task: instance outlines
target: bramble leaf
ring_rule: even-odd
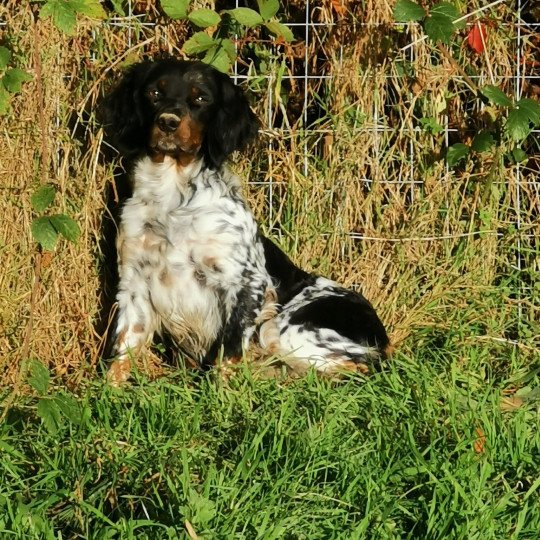
[[[216,42],[213,38],[204,32],[197,32],[189,39],[185,42],[182,49],[187,54],[191,56],[192,55],[204,52],[215,46]]]
[[[210,49],[202,60],[203,62],[213,66],[220,71],[224,73],[228,72],[231,66],[231,60],[225,49],[221,47],[217,47]]]
[[[482,131],[477,134],[472,141],[471,148],[477,152],[481,153],[489,151],[495,143],[494,137],[490,132]]]
[[[82,14],[88,17],[101,20],[106,18],[106,13],[101,4],[99,0],[68,0],[68,2],[72,7],[75,12]]]
[[[481,89],[481,93],[486,97],[493,103],[500,106],[507,107],[511,107],[513,104],[512,100],[498,87],[493,85],[488,85]]]
[[[263,19],[260,14],[252,9],[243,7],[239,7],[234,9],[228,10],[227,13],[235,20],[242,25],[247,27],[251,27],[264,23]]]
[[[277,21],[271,21],[265,23],[265,27],[273,34],[279,37],[284,37],[285,41],[290,42],[294,41],[294,35],[290,28],[283,24]]]
[[[54,397],[54,401],[57,406],[64,416],[72,423],[78,425],[82,423],[83,419],[82,410],[80,404],[72,397],[68,395],[59,395]]]
[[[233,63],[236,59],[237,54],[234,43],[230,40],[230,39],[226,38],[225,39],[221,39],[218,44],[218,46],[222,48],[227,54]]]
[[[443,43],[448,44],[453,33],[459,28],[463,27],[465,23],[454,23],[461,16],[453,4],[446,2],[440,2],[431,8],[428,16],[424,22],[424,29],[429,38],[435,41],[440,41]]]
[[[61,418],[60,415],[60,411],[56,402],[48,398],[44,398],[39,400],[37,407],[37,412],[46,428],[51,434],[55,434],[58,430]]]
[[[393,15],[395,22],[404,22],[419,21],[423,19],[426,15],[425,10],[421,6],[410,0],[398,0],[394,6]]]
[[[478,54],[483,53],[487,39],[487,31],[485,25],[478,21],[472,27],[469,31],[467,38],[468,45]]]
[[[446,160],[449,166],[450,167],[454,167],[457,163],[463,159],[468,155],[470,150],[468,146],[462,143],[458,143],[453,145],[448,148],[446,156]]]
[[[464,28],[466,24],[465,21],[455,22],[462,16],[454,4],[448,2],[440,2],[434,6],[429,11],[430,15],[435,14],[444,15],[450,19],[455,29]]]
[[[54,250],[58,237],[58,233],[48,216],[43,216],[33,220],[31,224],[31,229],[34,239],[41,245],[43,249],[50,251]]]
[[[454,33],[455,29],[451,19],[446,15],[438,13],[434,13],[426,18],[424,25],[424,29],[429,38],[434,41],[440,41],[443,43],[448,44],[453,33]]]
[[[512,151],[512,155],[516,163],[520,163],[524,162],[528,160],[528,156],[525,151],[520,148],[515,147]]]
[[[540,104],[534,100],[529,98],[523,98],[516,102],[516,108],[517,108],[523,111],[527,114],[530,121],[531,122],[536,125],[540,124]]]
[[[7,48],[3,46],[0,46],[0,70],[5,69],[9,62],[11,58],[11,51]]]
[[[198,9],[189,13],[188,20],[198,27],[205,28],[218,25],[221,19],[219,14],[209,9]]]
[[[185,19],[187,16],[187,11],[190,1],[191,0],[161,0],[161,5],[162,9],[166,15],[173,19]]]
[[[69,241],[75,243],[80,235],[80,229],[76,221],[72,218],[64,214],[57,214],[49,217],[52,224],[56,231]]]
[[[76,12],[70,3],[63,0],[47,0],[39,12],[39,16],[44,19],[50,17],[56,27],[68,35],[73,35],[76,22]]]
[[[20,92],[22,87],[22,83],[28,81],[32,79],[32,75],[18,68],[13,68],[7,70],[3,78],[3,82],[5,87],[9,92],[14,93]]]
[[[29,369],[30,375],[27,380],[28,384],[42,396],[46,395],[49,387],[50,381],[50,373],[48,368],[44,364],[37,360],[29,360]]]
[[[273,17],[275,16],[279,9],[280,5],[278,0],[257,0],[258,5],[260,14],[265,21],[269,21]]]
[[[516,108],[509,111],[506,123],[505,128],[509,136],[516,141],[520,141],[526,138],[529,134],[531,130],[529,126],[529,115],[527,109]]]
[[[31,203],[33,207],[36,212],[42,212],[49,207],[54,200],[56,193],[55,187],[50,184],[43,184],[31,197]]]

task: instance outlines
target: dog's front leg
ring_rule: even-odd
[[[114,349],[116,356],[115,360],[111,363],[107,376],[110,383],[117,386],[126,381],[130,377],[131,361],[141,348],[151,340],[156,329],[157,323],[157,318],[151,302],[148,283],[139,265],[135,261],[121,265],[119,289],[117,296],[118,309]]]

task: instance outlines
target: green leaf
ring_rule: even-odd
[[[218,46],[222,48],[227,54],[232,63],[236,60],[237,52],[235,46],[235,44],[229,39],[226,38],[224,39],[219,40]]]
[[[191,12],[188,16],[188,20],[194,24],[199,27],[204,28],[215,26],[220,22],[221,18],[219,14],[209,9],[199,9]]]
[[[69,35],[73,35],[76,22],[76,12],[70,3],[65,0],[47,0],[47,1],[40,10],[39,16],[44,19],[49,17],[52,18],[53,24],[60,30]]]
[[[516,141],[520,141],[526,138],[530,134],[529,119],[529,115],[527,109],[516,108],[509,111],[506,123],[505,128],[509,136]]]
[[[14,93],[20,92],[22,87],[22,83],[28,81],[32,79],[32,75],[18,68],[13,68],[7,70],[3,78],[3,82],[5,87],[9,92]]]
[[[197,32],[189,39],[185,42],[182,48],[185,53],[191,56],[199,53],[204,52],[216,45],[216,41],[210,36],[204,32]]]
[[[228,10],[227,13],[240,24],[247,27],[251,27],[264,23],[263,19],[260,14],[250,8],[240,7],[230,10]]]
[[[49,432],[53,434],[57,433],[61,418],[60,415],[60,411],[55,401],[45,398],[39,400],[37,407],[37,413],[41,418],[43,423]]]
[[[179,509],[183,515],[187,516],[188,518],[193,524],[202,526],[212,520],[216,513],[216,506],[214,502],[202,495],[198,493],[193,489],[190,489],[187,500],[187,505],[179,507]]]
[[[66,418],[72,423],[78,425],[82,424],[82,410],[80,404],[72,397],[68,395],[59,395],[55,396],[54,400],[59,409]]]
[[[90,18],[98,19],[102,20],[106,18],[106,13],[101,4],[100,0],[68,0],[68,3],[71,5],[75,12],[82,14]]]
[[[430,15],[435,14],[442,15],[448,17],[451,21],[455,29],[464,28],[466,24],[465,20],[458,23],[454,22],[462,16],[454,4],[447,2],[440,2],[432,7],[429,12]]]
[[[472,142],[471,147],[474,151],[481,153],[489,151],[495,143],[494,137],[490,132],[482,131],[477,134],[474,138]]]
[[[225,49],[216,46],[215,48],[210,49],[202,60],[203,62],[213,66],[220,71],[224,73],[228,72],[231,66],[231,60]]]
[[[0,46],[0,70],[1,70],[5,69],[9,62],[11,58],[11,51],[7,48],[3,46]]]
[[[486,85],[480,92],[486,97],[493,103],[500,106],[507,107],[511,107],[513,104],[512,100],[502,91],[499,87],[491,85]]]
[[[524,162],[528,160],[528,156],[525,151],[520,148],[515,147],[512,151],[512,155],[516,163],[520,163]]]
[[[265,27],[273,34],[279,37],[284,37],[285,41],[290,42],[294,41],[294,36],[290,28],[283,24],[277,21],[271,21],[265,23]]]
[[[187,11],[190,1],[191,0],[161,0],[161,6],[166,15],[173,19],[185,19],[187,16]]]
[[[31,203],[33,207],[36,212],[42,212],[49,207],[54,200],[56,192],[55,187],[50,184],[43,184],[31,197]]]
[[[260,14],[265,21],[269,21],[273,17],[276,15],[280,7],[279,0],[257,0],[258,5]]]
[[[35,219],[32,221],[31,228],[32,234],[35,240],[41,245],[43,249],[51,251],[55,248],[58,237],[58,233],[48,216],[44,216]]]
[[[112,5],[114,10],[117,14],[121,16],[125,16],[126,12],[123,5],[123,0],[111,0]]]
[[[416,3],[409,0],[398,0],[394,6],[393,15],[395,22],[402,22],[419,21],[423,19],[426,15],[425,11],[421,6]]]
[[[462,143],[458,143],[453,145],[448,148],[446,156],[446,160],[449,166],[450,167],[454,167],[457,163],[463,159],[468,155],[470,150],[468,146]]]
[[[456,31],[451,18],[444,14],[435,12],[431,14],[426,19],[424,23],[424,29],[429,38],[434,41],[441,41],[442,43],[449,44],[451,36]]]
[[[431,133],[436,134],[444,131],[444,127],[439,124],[434,118],[430,117],[424,117],[419,120],[420,124],[422,125],[423,129]]]
[[[0,115],[6,115],[10,110],[10,94],[6,89],[3,83],[3,79],[0,79]]]
[[[29,371],[30,375],[27,380],[28,384],[42,396],[46,395],[49,387],[50,381],[50,376],[49,369],[42,363],[36,360],[29,360]]]
[[[56,215],[50,216],[50,220],[56,231],[69,241],[75,243],[80,235],[80,229],[76,221],[70,217],[64,214],[58,214]]]
[[[532,99],[527,98],[523,98],[516,102],[516,107],[527,114],[530,121],[531,122],[536,125],[540,124],[540,104]]]

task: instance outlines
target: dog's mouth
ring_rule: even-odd
[[[188,115],[180,117],[171,113],[163,113],[157,118],[152,127],[149,144],[150,147],[154,152],[168,155],[177,156],[181,154],[196,155],[202,144],[203,133],[202,126]]]

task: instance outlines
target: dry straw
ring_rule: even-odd
[[[419,114],[451,127],[450,142],[468,141],[485,113],[454,64],[421,37],[420,28],[398,29],[392,24],[391,3],[372,2],[341,2],[347,13],[324,1],[311,3],[311,20],[322,24],[311,30],[307,48],[301,40],[285,51],[285,79],[277,78],[281,57],[271,69],[269,83],[248,83],[265,125],[256,153],[239,159],[235,167],[245,179],[249,200],[264,229],[274,235],[300,265],[359,288],[377,307],[395,342],[411,348],[431,330],[443,334],[461,324],[464,339],[494,344],[520,338],[520,326],[530,329],[522,349],[534,349],[538,344],[538,292],[534,293],[534,279],[538,273],[538,251],[540,196],[534,158],[516,174],[516,167],[488,157],[480,163],[449,171],[440,157],[447,142],[445,132],[434,135],[418,129]],[[181,25],[146,27],[136,22],[98,25],[80,20],[75,38],[63,35],[48,21],[36,20],[33,6],[13,0],[0,6],[2,40],[10,43],[21,65],[35,77],[13,101],[11,113],[0,120],[1,228],[2,269],[0,273],[0,382],[10,385],[19,380],[24,358],[36,358],[49,365],[55,374],[74,384],[96,372],[103,341],[95,327],[102,311],[101,241],[107,194],[121,192],[124,179],[103,155],[105,147],[95,115],[100,98],[125,62],[163,51],[178,55],[188,29]],[[460,63],[476,73],[476,85],[494,82],[513,94],[516,72],[515,14],[503,3],[485,14],[498,22],[489,29],[489,50],[482,56],[472,56],[463,45]],[[31,236],[31,195],[41,182],[53,183],[58,191],[54,209],[75,217],[83,232],[77,246],[61,241],[54,253],[40,256]],[[306,2],[288,2],[289,16],[301,22]],[[528,35],[525,52],[538,61],[537,41]],[[307,89],[301,77],[307,60],[310,73],[327,77],[310,80]],[[306,117],[311,125],[306,133],[301,124]],[[398,50],[413,41],[416,45],[404,51]],[[405,60],[411,74],[402,73]],[[150,357],[146,369],[156,365]]]

